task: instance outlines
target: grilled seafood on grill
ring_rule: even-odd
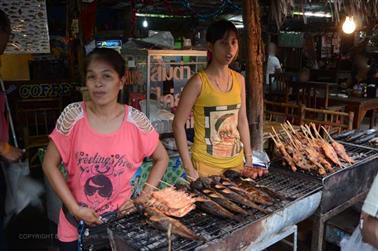
[[[203,240],[203,238],[197,235],[191,230],[179,221],[168,216],[167,216],[156,208],[147,207],[145,208],[144,209],[144,213],[147,218],[148,218],[147,223],[158,229],[165,231],[168,231],[170,224],[172,233],[191,240]]]
[[[152,192],[150,200],[146,202],[146,207],[152,207],[157,209],[167,215],[177,217],[182,217],[189,213],[189,212],[195,208],[196,198],[186,192],[177,190],[172,187],[168,187],[161,190]]]
[[[299,168],[306,171],[315,172],[322,176],[324,176],[335,171],[333,165],[344,167],[341,161],[352,165],[355,161],[349,156],[344,147],[344,146],[332,139],[327,130],[323,126],[322,128],[331,141],[331,143],[324,139],[320,134],[314,123],[311,123],[310,126],[306,125],[300,127],[301,131],[296,131],[288,121],[287,123],[281,125],[285,135],[278,135],[273,127],[273,131],[274,135],[270,134],[275,144],[278,151],[281,155],[286,164],[288,164],[293,171],[295,171]],[[347,132],[345,136],[349,135]]]

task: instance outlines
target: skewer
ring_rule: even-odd
[[[286,122],[289,128],[290,128],[294,135],[297,135],[297,133],[290,122],[288,121]]]
[[[175,185],[171,184],[170,184],[162,180],[160,180],[160,182],[168,186],[172,187]]]
[[[269,133],[270,136],[276,145],[278,144],[277,140],[275,139],[274,135],[271,134],[273,133]]]
[[[293,140],[291,135],[290,134],[285,128],[283,125],[281,125],[283,130],[284,130],[288,137],[292,145],[293,145],[295,149],[298,149],[298,147]]]
[[[301,129],[306,139],[311,143],[311,139],[307,132],[307,129],[303,126],[301,124]]]
[[[307,130],[307,131],[313,140],[315,140],[317,138],[315,133],[315,138],[311,131],[311,128],[306,124],[305,126]]]
[[[280,143],[282,143],[280,138],[279,137],[279,136],[273,126],[272,128],[273,132],[277,138],[277,141]]]
[[[324,131],[331,141],[335,141],[330,135],[329,133],[324,126],[321,126],[321,127]]]
[[[157,190],[159,190],[159,188],[157,188],[157,187],[150,184],[146,182],[145,185],[146,185]],[[142,192],[143,192],[143,191],[142,190]]]
[[[168,243],[168,251],[171,251],[172,247],[171,234],[172,226],[171,222],[168,227],[167,233]]]
[[[321,136],[316,128],[315,124],[313,123],[310,124],[314,130],[316,135],[318,138],[323,139],[322,136]]]

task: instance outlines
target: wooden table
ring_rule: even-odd
[[[351,111],[355,113],[354,114],[353,128],[359,128],[362,121],[368,111],[370,111],[374,112],[374,110],[378,109],[378,98],[357,98],[353,97],[349,98],[331,97],[330,95],[329,99],[329,103],[332,105],[337,104],[341,104],[346,105],[346,110],[347,112]],[[372,127],[373,126],[371,122],[370,127]]]

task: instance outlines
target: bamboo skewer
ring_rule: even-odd
[[[157,188],[157,187],[150,184],[146,182],[145,185],[146,185],[157,190],[159,190],[159,188]],[[142,190],[142,192],[143,192],[143,191]]]
[[[321,127],[330,140],[333,142],[335,141],[330,135],[328,131],[327,131],[325,127],[321,126]]]
[[[175,185],[171,184],[170,184],[162,180],[160,180],[160,182],[168,186],[172,187]]]

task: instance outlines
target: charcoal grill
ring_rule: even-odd
[[[369,147],[361,146],[349,143],[341,142],[350,155],[358,155],[354,164],[342,169],[337,169],[335,173],[330,174],[325,177],[313,176],[317,179],[320,180],[323,187],[323,192],[319,209],[315,216],[315,222],[313,231],[312,246],[313,251],[318,251],[322,250],[322,245],[324,233],[324,226],[326,221],[364,198],[372,183],[378,171],[378,149],[374,149]]]
[[[196,233],[206,239],[205,241],[194,241],[185,239],[172,235],[172,250],[237,250],[261,239],[280,230],[289,225],[295,224],[311,215],[319,205],[321,196],[321,183],[305,176],[293,179],[293,174],[279,169],[273,169],[268,176],[258,179],[256,184],[278,193],[285,198],[271,206],[263,206],[267,209],[271,209],[273,213],[267,215],[250,208],[251,215],[244,218],[242,222],[238,222],[226,219],[222,219],[196,210],[179,220],[190,228]],[[84,236],[83,243],[84,250],[97,250],[109,243],[103,238],[98,238],[98,236],[106,236],[106,231],[108,232],[113,250],[167,250],[168,246],[166,233],[155,229],[148,225],[144,216],[137,213],[115,221],[93,228],[87,228],[87,236]]]

